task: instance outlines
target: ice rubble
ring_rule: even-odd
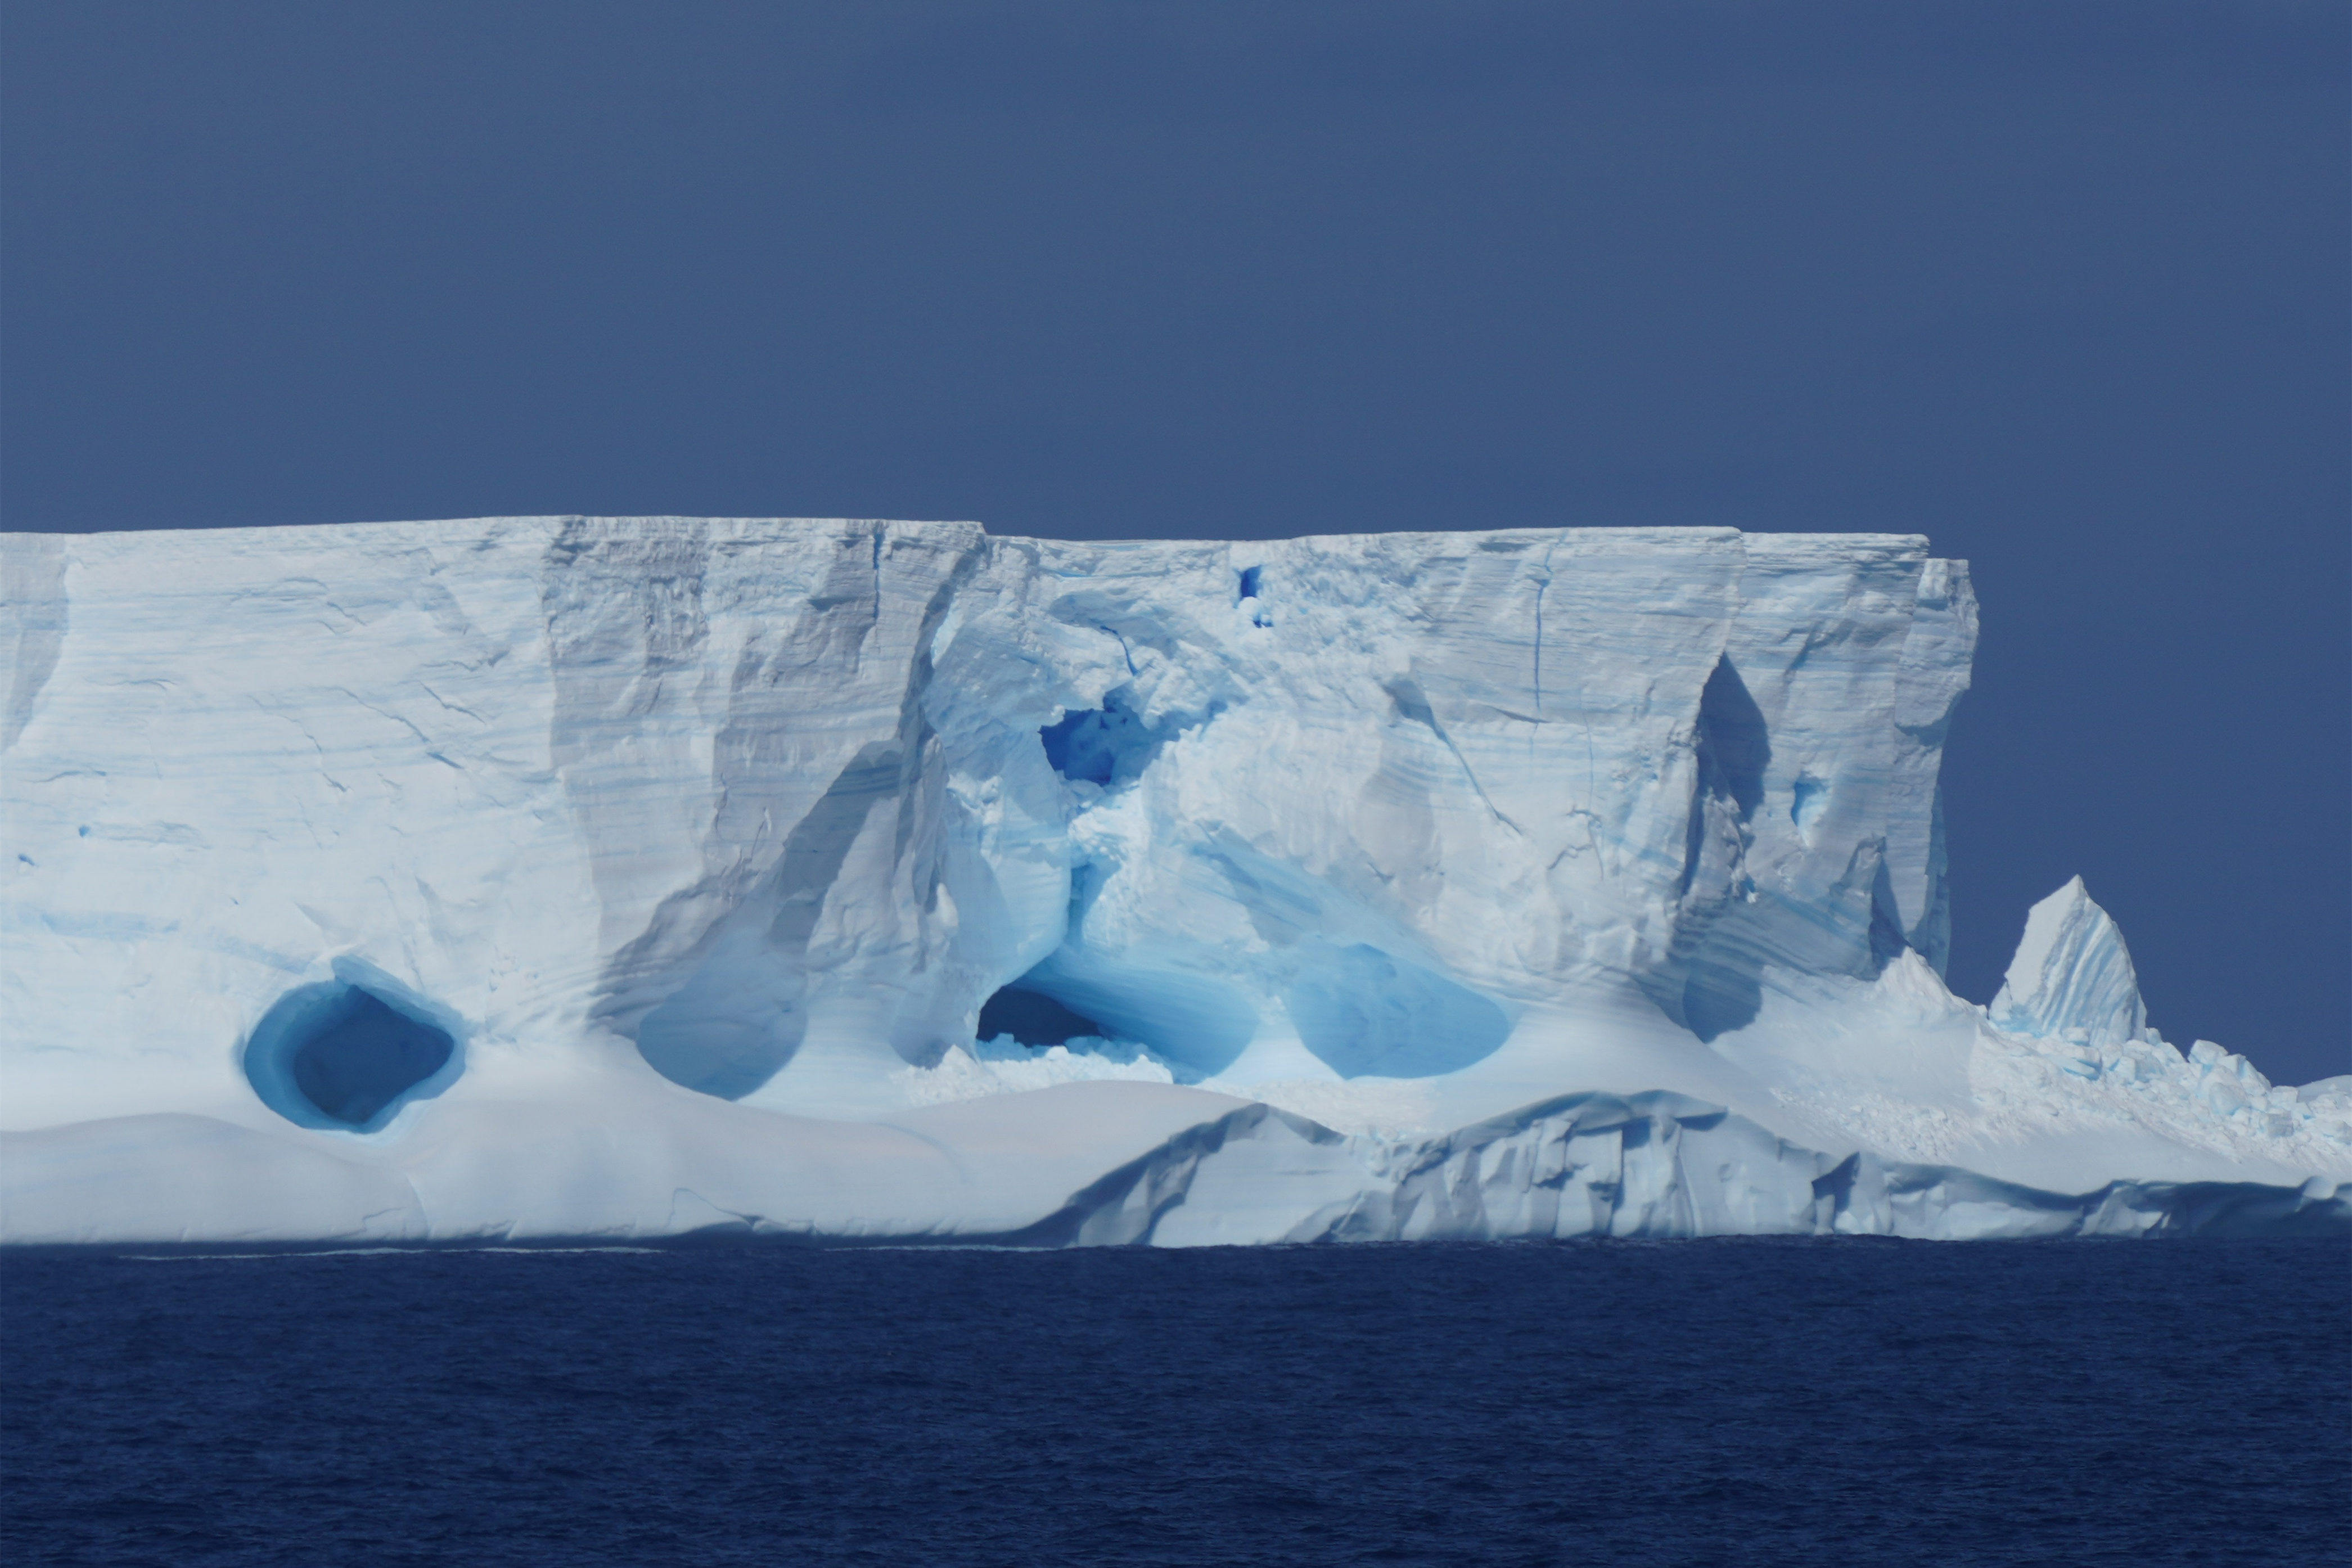
[[[569,518],[5,540],[5,903],[0,903],[0,1237],[17,1242],[645,1237],[719,1229],[810,1237],[1160,1242],[1833,1231],[1948,1237],[2340,1226],[2352,1220],[2348,1080],[2284,1089],[2206,1041],[2181,1054],[2147,1027],[2123,938],[2077,880],[2034,909],[2001,995],[1978,1009],[1941,983],[1948,925],[1937,770],[1976,633],[1966,569],[1906,536],[1580,530],[1104,544],[995,538],[969,524]]]

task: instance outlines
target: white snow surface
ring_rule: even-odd
[[[1184,1244],[1399,1237],[1843,1232],[1951,1237],[2338,1227],[2351,1221],[2352,1079],[2283,1088],[2214,1044],[2178,1050],[2148,1026],[2123,935],[2077,879],[2032,910],[2001,995],[1982,1009],[1950,994],[1938,763],[1976,637],[1968,572],[1908,535],[1747,535],[1727,529],[1448,531],[1233,543],[1081,543],[993,537],[971,523],[538,518],[289,529],[2,536],[0,1240],[200,1244],[652,1237],[714,1230],[809,1237]],[[1058,1044],[978,1037],[982,1005],[1005,986],[1051,997],[1090,1026]]]

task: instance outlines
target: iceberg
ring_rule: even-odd
[[[2148,1026],[2123,935],[2077,879],[2032,910],[2000,995],[1982,1008],[1951,994],[1939,762],[1976,639],[1969,572],[1914,535],[1751,534],[1713,528],[1454,531],[1222,543],[1001,538],[966,522],[558,518],[1,538],[6,706],[0,730],[0,1241],[214,1246],[623,1239],[703,1235],[1042,1245],[1803,1233],[1958,1237],[2352,1227],[2352,1079],[2283,1088],[2210,1041],[2179,1050]]]

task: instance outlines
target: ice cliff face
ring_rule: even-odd
[[[1291,1136],[1340,1140],[1363,1178],[1347,1213],[1396,1215],[1408,1153],[1571,1095],[1680,1095],[1677,1128],[1727,1116],[1760,1192],[1766,1228],[1831,1226],[1861,1209],[1812,1193],[1853,1160],[2077,1190],[2352,1174],[2321,1104],[2235,1116],[2183,1089],[2197,1068],[2147,1032],[2121,937],[2077,885],[2040,909],[1990,1018],[1941,987],[1948,919],[1937,768],[1976,635],[1966,571],[1911,537],[1581,530],[1320,538],[1257,544],[1087,544],[995,538],[961,524],[538,519],[6,541],[6,1087],[8,1236],[343,1234],[453,1235],[652,1233],[735,1222],[856,1234],[1023,1233],[1172,1138],[1263,1151]],[[222,1193],[177,1221],[97,1170],[207,1173]],[[1257,1239],[1309,1224],[1271,1198],[1224,1207]],[[919,1196],[929,1129],[962,1175]],[[2182,1097],[2123,1094],[2101,1051]],[[283,1184],[355,1194],[286,1217]],[[809,1184],[872,1198],[817,1215]],[[1233,1125],[1234,1097],[1283,1108]]]

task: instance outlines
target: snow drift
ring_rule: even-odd
[[[1948,1237],[2342,1226],[2352,1219],[2352,1097],[2342,1081],[2286,1089],[2204,1041],[2184,1055],[2148,1028],[2121,933],[2076,881],[2034,910],[2001,996],[1978,1009],[1942,984],[1948,921],[1937,770],[1976,633],[1967,572],[1915,537],[1591,529],[1106,545],[998,538],[964,524],[560,519],[6,539],[0,1236],[16,1242],[646,1237],[721,1228],[814,1237],[1158,1242],[1843,1231]]]

